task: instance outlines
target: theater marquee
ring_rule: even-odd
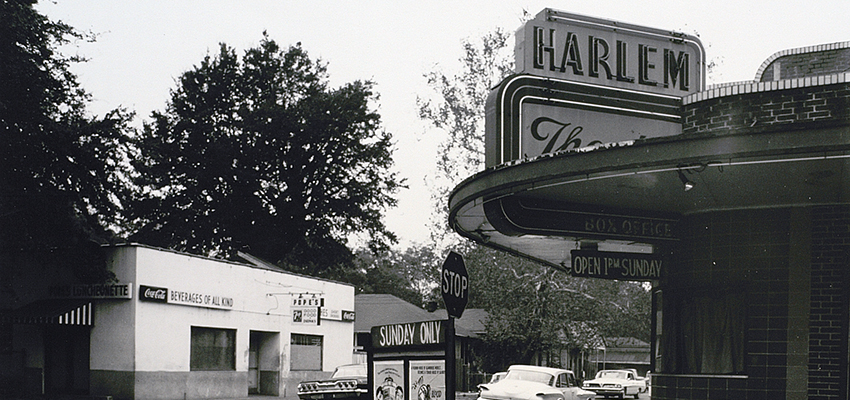
[[[677,97],[627,91],[529,75],[514,75],[505,80],[488,95],[486,107],[487,115],[485,129],[485,158],[487,167],[522,159],[527,159],[568,150],[573,150],[655,137],[676,135],[681,133],[681,99]]]
[[[515,51],[518,72],[597,85],[680,97],[701,90],[704,84],[705,67],[703,46],[697,38],[690,35],[563,12],[545,8],[518,30]]]
[[[641,139],[681,134],[681,100],[683,96],[703,90],[705,78],[704,50],[698,39],[688,35],[545,9],[517,31],[516,60],[516,74],[507,78],[489,94],[486,105],[485,162],[487,167],[564,151],[622,143],[631,143]]]

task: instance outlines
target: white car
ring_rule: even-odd
[[[649,385],[650,387],[650,378],[648,375],[645,377],[641,377],[638,373],[636,369],[630,368],[629,368],[624,369],[624,370],[633,372],[637,380],[641,380],[645,383],[643,392],[647,392]]]
[[[508,373],[506,372],[497,372],[492,375],[490,381],[484,384],[493,384],[498,382]],[[480,390],[480,386],[483,384],[478,384],[479,392]]]
[[[626,370],[601,370],[596,375],[594,379],[585,381],[582,387],[586,390],[592,391],[599,395],[606,397],[613,396],[617,396],[620,400],[629,395],[633,395],[635,399],[639,399],[639,394],[646,391],[646,383],[637,377],[634,372]]]
[[[479,385],[479,399],[484,400],[586,400],[595,398],[595,392],[584,390],[578,386],[573,372],[568,370],[555,368],[525,365],[514,365],[509,367],[506,375],[496,383]]]

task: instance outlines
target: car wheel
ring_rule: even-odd
[[[640,391],[639,389],[636,393],[635,391],[634,397],[635,399],[639,399],[639,395]]]

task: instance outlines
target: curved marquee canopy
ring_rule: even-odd
[[[819,129],[774,131],[755,134],[684,134],[617,143],[550,154],[498,165],[473,176],[456,187],[449,200],[451,226],[462,235],[481,243],[567,270],[570,266],[570,252],[588,243],[596,245],[598,250],[652,253],[654,244],[677,240],[677,221],[683,215],[719,210],[807,206],[850,202],[850,127],[832,124]]]

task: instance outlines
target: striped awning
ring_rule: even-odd
[[[7,323],[28,324],[65,325],[74,326],[93,326],[94,319],[93,315],[94,311],[93,302],[89,300],[46,299],[36,301],[14,310],[7,312],[2,315],[2,320]]]

